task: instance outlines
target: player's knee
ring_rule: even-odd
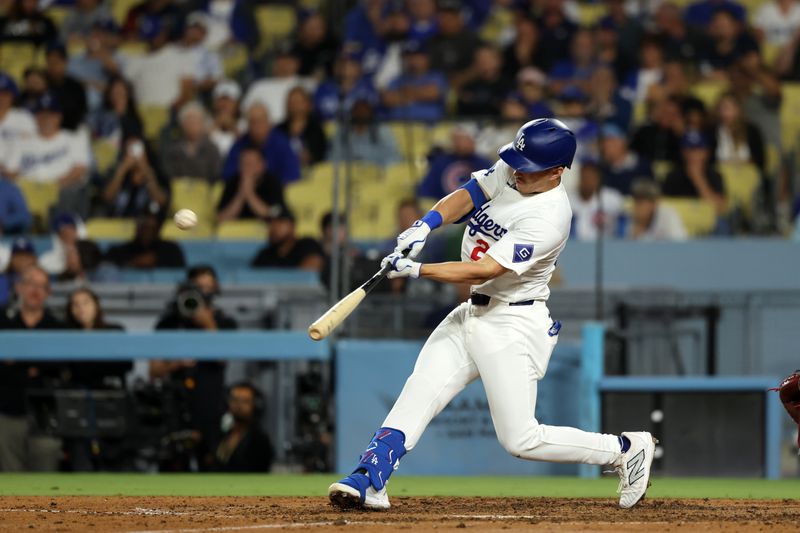
[[[516,429],[498,432],[498,440],[502,447],[511,455],[517,457],[529,456],[541,443],[539,425],[534,423]]]

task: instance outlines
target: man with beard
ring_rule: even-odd
[[[228,411],[223,418],[222,425],[228,427],[215,451],[213,470],[232,472],[260,472],[269,471],[273,458],[273,449],[270,439],[263,431],[260,424],[260,417],[264,408],[264,399],[260,391],[247,382],[240,382],[230,387],[228,397]]]
[[[251,267],[269,267],[298,268],[318,272],[322,271],[323,261],[323,251],[319,244],[311,238],[298,238],[296,234],[295,217],[287,208],[283,207],[269,222],[268,239],[269,244],[260,250],[251,263]]]

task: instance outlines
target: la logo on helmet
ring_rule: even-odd
[[[525,140],[524,135],[521,135],[517,140],[515,144],[516,147],[518,151],[522,151],[524,149],[525,145]]]

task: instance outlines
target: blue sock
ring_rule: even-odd
[[[620,445],[622,453],[624,453],[628,451],[631,445],[630,441],[627,437],[623,436],[619,436],[618,438]]]

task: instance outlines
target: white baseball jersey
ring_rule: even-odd
[[[86,133],[82,131],[74,132],[62,130],[50,138],[44,138],[37,134],[30,138],[22,140],[15,145],[14,150],[7,162],[8,168],[13,172],[19,172],[24,178],[43,183],[54,182],[77,166],[89,167],[90,161],[90,149]]]
[[[472,173],[472,177],[476,179],[489,200],[473,212],[467,223],[462,242],[462,261],[477,261],[487,254],[510,271],[481,285],[473,286],[472,290],[508,303],[530,300],[546,300],[550,293],[548,285],[557,262],[558,256],[565,246],[569,236],[572,212],[566,191],[561,184],[549,191],[531,195],[523,195],[516,190],[513,169],[500,159],[492,168]]]
[[[0,120],[0,167],[3,167],[8,158],[11,157],[15,144],[22,139],[29,138],[35,135],[36,131],[36,124],[31,114],[26,111],[19,109],[10,109]]]

